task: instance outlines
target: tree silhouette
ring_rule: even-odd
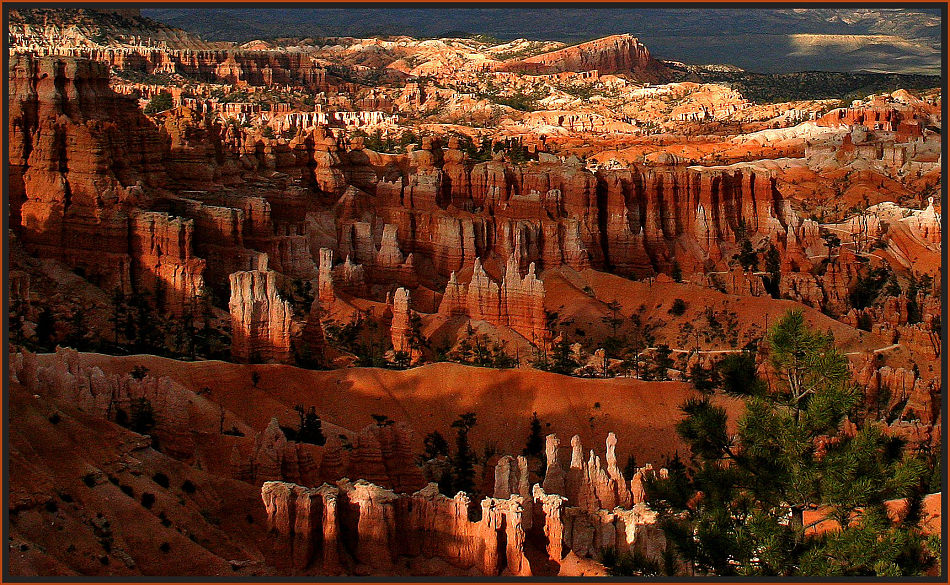
[[[323,445],[327,442],[322,430],[322,421],[316,413],[315,407],[311,405],[310,409],[305,411],[302,405],[295,405],[294,410],[298,412],[300,421],[296,437],[297,442],[309,443],[316,445]]]
[[[542,427],[541,422],[536,412],[533,412],[530,422],[530,433],[522,454],[529,456],[541,457],[544,453],[545,441],[542,432]]]
[[[474,493],[474,467],[477,457],[469,442],[468,434],[477,423],[476,416],[472,411],[459,415],[458,419],[452,423],[451,427],[456,429],[456,450],[453,460],[453,483],[452,488],[454,492],[462,491],[468,493]]]

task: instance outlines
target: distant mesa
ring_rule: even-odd
[[[636,38],[628,34],[609,36],[529,57],[505,62],[500,69],[515,72],[538,74],[569,72],[597,71],[602,74],[631,73],[637,80],[654,83],[669,79],[669,71],[661,62],[652,57],[648,49]]]

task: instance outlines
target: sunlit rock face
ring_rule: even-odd
[[[269,271],[246,271],[233,273],[230,278],[231,294],[229,305],[232,329],[232,356],[237,361],[290,363],[292,359],[290,330],[292,310],[288,302],[281,298],[277,290],[276,272]]]
[[[389,490],[362,479],[355,482],[345,479],[315,488],[277,481],[264,482],[261,492],[278,564],[300,571],[316,568],[333,573],[354,562],[369,573],[391,571],[401,557],[442,560],[460,569],[470,569],[481,575],[532,575],[532,566],[525,549],[527,539],[546,543],[543,551],[551,562],[558,564],[571,552],[580,557],[595,557],[603,547],[616,547],[618,551],[637,550],[651,558],[658,558],[667,545],[656,516],[642,501],[643,480],[655,473],[650,465],[640,469],[628,485],[616,464],[614,433],[607,435],[606,470],[592,451],[589,462],[573,461],[566,474],[557,457],[558,440],[552,434],[547,438],[548,466],[544,489],[539,483],[529,488],[527,458],[502,456],[495,467],[493,496],[484,498],[476,508],[464,492],[450,498],[439,493],[436,483],[412,493]],[[580,442],[575,436],[573,460],[580,459]]]

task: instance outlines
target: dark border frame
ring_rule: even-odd
[[[261,3],[239,0],[232,2],[218,0],[222,3],[202,1],[196,2],[48,2],[41,7],[54,8],[121,8],[133,6],[148,8],[197,8],[206,9],[240,7],[265,9],[338,8],[392,8],[440,9],[491,8],[502,9],[615,8],[721,8],[744,9],[815,8],[940,8],[942,25],[941,35],[942,125],[946,124],[948,112],[947,97],[948,63],[947,50],[948,28],[948,4],[944,2],[766,2],[753,0],[749,2],[580,2],[572,0],[565,2],[504,2],[499,0],[478,2],[288,2],[284,1]],[[271,577],[237,576],[232,578],[212,576],[136,576],[132,578],[121,576],[21,576],[8,574],[9,549],[4,538],[2,556],[3,569],[0,582],[35,583],[198,583],[300,583],[305,582],[328,583],[402,583],[425,582],[437,583],[458,582],[469,583],[502,582],[544,583],[552,580],[541,577],[432,577],[277,576]],[[655,582],[678,583],[696,582],[741,583],[769,582],[782,583],[946,583],[948,578],[948,511],[947,476],[948,451],[945,436],[941,436],[941,468],[944,475],[941,496],[941,575],[934,577],[880,577],[876,578],[846,577],[790,577],[766,579],[755,577],[556,577],[558,582]],[[948,317],[945,313],[948,306],[948,248],[945,244],[947,229],[948,182],[945,174],[948,169],[948,143],[946,128],[941,129],[941,322],[941,433],[947,433],[948,411],[948,351],[947,347]],[[8,79],[9,58],[8,13],[11,9],[37,7],[35,2],[4,2],[2,6],[3,33],[2,38],[4,81]],[[8,496],[9,446],[4,439],[2,452],[3,472],[3,535],[9,525]],[[9,234],[8,166],[4,160],[2,171],[3,206],[2,225],[4,234]],[[2,295],[4,307],[9,307],[9,290],[7,282],[9,267],[9,246],[0,243],[3,254],[2,277],[4,284]],[[2,399],[3,417],[3,439],[7,437],[8,394],[4,390]],[[5,348],[2,358],[4,388],[9,374],[9,355]],[[2,148],[5,158],[8,153],[9,125],[4,123]],[[2,326],[4,348],[9,344],[8,319],[4,318]],[[9,93],[3,93],[4,119],[9,111]]]

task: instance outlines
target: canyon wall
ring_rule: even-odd
[[[35,353],[23,352],[11,355],[8,366],[11,383],[21,384],[35,394],[59,401],[64,404],[100,418],[122,422],[127,426],[137,422],[144,424],[150,417],[153,427],[146,430],[167,454],[185,461],[191,460],[196,452],[196,441],[193,432],[202,426],[198,410],[205,400],[168,377],[143,374],[106,375],[99,367],[82,365],[78,351],[58,347],[56,353],[41,361]]]
[[[399,556],[438,558],[460,569],[473,569],[484,575],[530,575],[530,566],[523,553],[524,534],[520,497],[503,500],[487,498],[481,502],[481,519],[470,520],[470,500],[463,492],[452,499],[439,494],[434,484],[412,494],[398,494],[360,479],[356,482],[342,481],[335,486],[325,484],[317,489],[279,482],[268,482],[262,486],[262,497],[267,512],[268,528],[274,533],[276,562],[300,571],[315,565],[325,572],[337,573],[345,566],[359,565],[366,574],[391,570]]]
[[[175,73],[213,83],[226,83],[239,86],[258,86],[291,85],[306,87],[316,91],[326,90],[326,70],[320,66],[305,52],[267,51],[247,51],[232,49],[167,49],[143,46],[111,47],[76,47],[34,48],[41,53],[53,53],[59,56],[86,59],[103,63],[117,70],[134,72],[151,75],[169,75]]]
[[[145,211],[168,180],[164,165],[167,146],[151,122],[139,110],[135,101],[115,94],[108,87],[108,68],[100,63],[64,58],[40,59],[24,55],[11,57],[9,181],[11,196],[10,222],[28,250],[41,257],[59,259],[107,292],[150,294],[154,304],[177,316],[192,310],[204,286],[205,261],[193,254],[194,223],[159,211]]]
[[[671,165],[632,166],[628,169],[591,173],[577,161],[541,162],[515,165],[498,160],[472,164],[450,146],[445,152],[446,166],[377,182],[375,187],[380,221],[394,227],[399,249],[428,259],[443,278],[495,253],[503,259],[515,253],[521,271],[534,261],[539,271],[564,265],[579,269],[589,266],[638,277],[669,271],[675,259],[684,272],[701,271],[706,262],[722,263],[736,243],[738,232],[752,239],[772,236],[784,246],[788,229],[798,233],[806,226],[792,212],[776,188],[774,172],[748,164],[706,168]]]
[[[464,315],[472,319],[480,319],[496,325],[508,326],[533,343],[539,343],[547,336],[546,321],[544,310],[544,284],[536,275],[534,263],[530,263],[527,275],[522,279],[515,256],[510,256],[503,279],[500,285],[490,279],[484,270],[479,259],[475,259],[471,281],[467,286],[459,283],[452,272],[439,308],[440,313],[448,315]]]
[[[543,273],[564,266],[579,270],[589,267],[637,278],[681,272],[685,280],[741,295],[777,294],[838,315],[848,315],[851,291],[868,270],[858,246],[873,239],[886,248],[888,262],[906,270],[934,275],[939,264],[940,220],[933,207],[910,212],[883,204],[869,208],[865,220],[848,222],[843,247],[830,253],[817,222],[799,217],[780,187],[781,170],[760,162],[711,167],[687,166],[666,155],[622,169],[590,171],[575,157],[542,156],[535,162],[512,164],[497,155],[487,162],[471,162],[456,138],[443,145],[428,136],[400,155],[379,154],[330,135],[322,128],[299,129],[291,139],[263,137],[259,130],[220,126],[182,107],[148,119],[131,100],[111,92],[105,65],[68,57],[11,56],[10,153],[11,220],[28,252],[58,259],[106,291],[157,293],[156,303],[175,316],[193,311],[206,287],[220,298],[229,296],[232,273],[273,270],[292,281],[316,280],[320,301],[329,308],[339,294],[380,300],[400,286],[413,296],[418,311],[467,316],[511,329],[535,344],[546,336]],[[734,258],[746,241],[759,251],[774,247],[779,257],[779,276],[739,268]],[[925,351],[939,350],[927,323],[894,325],[904,343]],[[281,351],[267,359],[286,360],[287,342],[280,340]],[[395,342],[403,347],[404,330]],[[333,255],[345,261],[333,266]]]
[[[355,482],[345,479],[313,489],[284,482],[264,482],[261,493],[274,541],[275,562],[296,571],[317,570],[333,573],[356,568],[367,574],[390,571],[401,557],[439,559],[463,570],[472,570],[482,575],[532,575],[532,562],[541,562],[526,547],[529,540],[540,545],[547,562],[559,564],[571,552],[580,557],[597,557],[604,547],[624,551],[638,550],[649,558],[659,558],[667,544],[654,512],[630,493],[616,465],[614,453],[616,439],[612,433],[607,438],[607,470],[600,469],[600,460],[592,452],[589,464],[573,462],[568,473],[561,469],[556,457],[558,442],[553,434],[546,439],[549,465],[545,483],[529,489],[526,457],[501,457],[495,468],[495,492],[474,508],[469,497],[461,492],[451,498],[441,494],[433,482],[415,493],[397,493],[361,479]],[[630,483],[642,493],[643,474],[653,470],[647,466]],[[574,437],[575,459],[580,458],[579,438]]]
[[[606,74],[629,73],[639,80],[654,83],[661,82],[669,76],[669,72],[663,64],[652,57],[648,49],[636,38],[628,34],[609,36],[523,59],[505,62],[502,67],[506,70],[537,74],[546,74],[564,72],[598,71],[602,75]]]

